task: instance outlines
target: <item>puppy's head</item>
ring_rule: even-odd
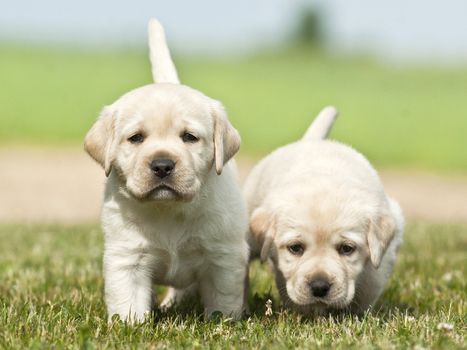
[[[239,150],[240,138],[238,133],[229,122],[222,105],[197,91],[180,84],[151,84],[131,91],[103,110],[100,116],[85,138],[85,149],[104,169],[107,176],[112,172],[120,179],[123,190],[138,200],[177,200],[190,201],[198,192],[214,164],[217,174],[221,173],[223,165]]]
[[[295,191],[290,190],[287,198],[274,198],[251,213],[250,230],[257,242],[262,248],[260,257],[264,260],[270,257],[285,286],[279,286],[279,292],[296,305],[326,307],[341,309],[346,307],[354,300],[356,283],[366,264],[372,264],[374,269],[378,267],[387,247],[395,233],[395,221],[384,203],[374,206],[376,199],[357,192],[347,192],[342,196],[329,195],[333,189],[323,189],[310,193],[302,188]]]

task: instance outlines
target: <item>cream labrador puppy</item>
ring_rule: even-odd
[[[278,290],[285,306],[305,314],[327,312],[333,310],[347,310],[360,313],[373,305],[381,293],[395,261],[397,251],[402,239],[403,219],[399,204],[385,194],[382,184],[375,170],[363,156],[350,147],[337,142],[324,140],[338,112],[332,107],[328,107],[321,112],[309,129],[302,140],[280,148],[259,162],[246,180],[244,191],[250,215],[250,242],[252,258],[259,256],[264,260],[269,258],[272,263]]]
[[[167,307],[180,300],[188,292],[199,291],[208,317],[214,310],[235,318],[240,316],[243,306],[243,288],[248,258],[248,248],[246,240],[247,213],[233,166],[229,161],[240,148],[240,136],[228,120],[223,107],[220,103],[189,87],[180,85],[165,39],[163,28],[155,19],[149,22],[150,55],[155,83],[132,90],[104,109],[85,139],[85,150],[104,168],[107,178],[102,214],[102,224],[105,235],[104,260],[105,298],[109,318],[115,314],[126,320],[141,321],[153,306],[153,283],[172,286],[162,304]]]

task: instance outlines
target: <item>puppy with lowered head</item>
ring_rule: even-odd
[[[335,310],[347,310],[360,313],[372,306],[380,295],[394,264],[397,251],[402,239],[403,221],[401,210],[396,201],[386,195],[377,173],[366,159],[352,148],[337,142],[324,140],[338,113],[333,107],[327,107],[319,115],[301,140],[278,149],[259,162],[246,180],[244,191],[247,201],[250,218],[250,242],[252,258],[260,256],[262,260],[271,260],[278,290],[285,306],[305,314],[318,314]]]
[[[149,22],[150,55],[155,83],[132,90],[104,109],[85,139],[85,150],[104,168],[107,178],[102,214],[102,224],[105,235],[104,261],[105,297],[109,318],[115,314],[126,320],[141,321],[153,305],[153,283],[172,286],[162,304],[167,307],[180,300],[189,292],[197,291],[201,296],[207,317],[215,310],[232,317],[240,317],[243,306],[243,288],[248,256],[246,237],[247,225],[247,213],[233,166],[229,161],[240,148],[240,136],[228,120],[223,105],[198,91],[180,84],[166,44],[163,29],[155,19]]]

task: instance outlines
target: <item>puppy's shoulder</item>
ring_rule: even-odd
[[[246,205],[241,190],[235,163],[231,159],[224,167],[221,174],[212,173],[203,191],[204,203],[197,208],[199,216],[208,218],[209,219],[200,221],[200,225],[206,225],[207,229],[213,228],[213,232],[216,232],[219,237],[223,234],[232,235],[234,230],[238,237],[238,232],[246,232],[247,222],[247,212]]]

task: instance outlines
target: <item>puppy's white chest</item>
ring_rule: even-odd
[[[168,222],[158,224],[153,222],[152,225],[145,225],[143,230],[145,238],[145,251],[153,257],[150,259],[153,263],[152,267],[154,282],[158,284],[169,285],[180,288],[187,287],[196,280],[197,273],[205,261],[204,254],[205,250],[201,240],[196,234],[195,228],[189,225],[171,224]]]
[[[155,282],[160,284],[169,285],[180,288],[186,287],[195,281],[198,272],[205,261],[205,252],[199,239],[188,232],[163,232],[155,235],[152,245],[152,252],[156,257],[156,261],[160,262],[160,266],[155,266]]]

